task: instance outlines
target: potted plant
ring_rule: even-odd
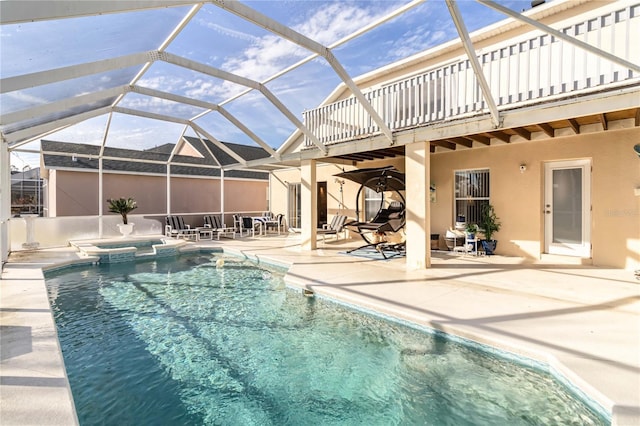
[[[493,233],[500,231],[501,224],[495,212],[494,208],[491,204],[483,205],[481,219],[479,226],[483,229],[485,238],[482,242],[483,249],[487,255],[494,254],[497,244],[497,240],[493,239]]]
[[[131,197],[127,198],[122,197],[117,199],[108,199],[107,201],[109,204],[109,211],[113,213],[117,213],[121,215],[123,220],[123,224],[118,224],[120,231],[123,235],[123,237],[127,237],[133,230],[134,223],[128,223],[127,214],[137,208],[137,204],[135,200]]]
[[[473,223],[470,223],[466,225],[465,231],[467,235],[467,239],[473,240],[475,237],[476,232],[478,232],[478,225],[477,225]]]

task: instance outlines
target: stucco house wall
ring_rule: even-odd
[[[592,263],[596,265],[634,269],[640,267],[640,197],[634,195],[634,188],[640,186],[640,164],[632,148],[640,137],[640,128],[628,128],[599,133],[562,137],[534,142],[505,144],[501,146],[431,154],[431,178],[437,189],[436,202],[431,204],[431,224],[433,232],[442,232],[453,225],[453,179],[455,170],[486,168],[490,170],[491,201],[502,223],[502,227],[495,237],[499,241],[496,253],[533,259],[539,259],[544,250],[544,216],[543,212],[544,188],[544,162],[590,158],[592,164],[591,187],[591,221]],[[519,169],[519,164],[526,164],[527,168],[522,174]]]
[[[355,219],[355,212],[356,208],[355,203],[356,194],[359,187],[352,182],[346,181],[343,187],[343,193],[340,192],[340,186],[336,181],[335,175],[343,171],[347,171],[355,169],[355,167],[346,165],[323,163],[318,162],[316,166],[317,173],[316,178],[317,182],[327,182],[327,221],[331,222],[332,218],[337,214],[347,215],[348,218]],[[274,171],[270,178],[270,191],[271,209],[274,214],[284,214],[288,221],[288,183],[301,183],[300,170],[297,168]]]
[[[490,198],[503,227],[495,236],[499,241],[496,253],[532,260],[540,259],[544,251],[544,162],[579,159],[590,159],[592,164],[591,185],[591,229],[592,255],[590,262],[595,265],[631,269],[640,269],[640,196],[635,195],[635,188],[640,188],[640,161],[632,148],[640,139],[640,128],[634,127],[631,119],[611,123],[609,131],[600,133],[595,124],[593,130],[584,125],[580,135],[569,134],[538,140],[535,134],[531,141],[494,145],[484,148],[465,149],[431,154],[431,181],[436,187],[436,202],[431,203],[431,233],[441,234],[440,247],[445,248],[443,238],[446,230],[454,226],[454,174],[455,170],[486,168],[490,170]],[[271,204],[283,208],[273,209],[286,214],[287,199],[286,182],[301,182],[298,168],[274,172],[271,181]],[[329,219],[336,213],[340,194],[334,175],[343,169],[348,170],[356,167],[317,163],[317,182],[326,181],[329,195],[328,208]],[[347,207],[345,214],[355,219],[355,197],[359,186],[348,181],[343,187],[344,201]],[[404,172],[404,157],[392,159],[357,163],[358,168],[392,165]],[[526,164],[526,171],[520,172],[520,164]],[[429,232],[425,230],[425,238],[430,238]]]

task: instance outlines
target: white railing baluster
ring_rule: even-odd
[[[492,94],[498,105],[514,107],[518,104],[561,94],[567,95],[576,90],[601,90],[611,83],[640,78],[640,74],[576,47],[552,36],[535,31],[529,37],[486,48],[478,58],[483,72],[490,85]],[[363,94],[392,130],[427,124],[463,115],[486,112],[485,101],[467,57],[457,60]],[[640,38],[640,4],[595,17],[591,17],[561,30],[567,34],[575,35],[578,39],[633,62],[640,58],[640,45],[632,41]],[[333,103],[302,112],[303,120],[313,134],[325,145],[381,133],[380,130],[360,103],[353,96]],[[314,144],[304,135],[304,146],[310,147]]]

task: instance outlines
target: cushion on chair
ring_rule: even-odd
[[[241,218],[242,222],[242,227],[245,229],[252,229],[253,227],[253,219],[250,217],[243,217]]]

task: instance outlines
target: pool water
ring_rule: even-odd
[[[548,425],[599,425],[607,423],[547,374],[507,362],[439,336],[358,312],[323,299],[309,298],[285,287],[282,270],[209,253],[172,258],[70,269],[46,274],[47,285],[74,399],[81,425],[99,424],[114,425]],[[216,267],[217,260],[224,257],[224,267]]]

